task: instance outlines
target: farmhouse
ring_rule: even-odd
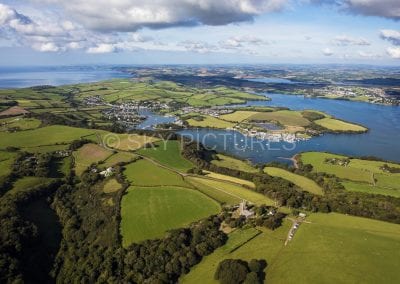
[[[105,177],[108,177],[112,175],[113,173],[113,169],[114,168],[110,167],[105,170],[100,172],[100,176],[101,175]]]
[[[247,218],[254,216],[254,211],[250,210],[249,211],[246,207],[246,201],[244,200],[240,203],[239,208],[239,212],[240,216],[243,216]]]

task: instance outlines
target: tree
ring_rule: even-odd
[[[243,283],[245,280],[249,271],[248,265],[246,261],[235,259],[226,259],[220,262],[215,273],[214,278],[222,284],[230,284]]]

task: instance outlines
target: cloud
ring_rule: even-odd
[[[381,30],[380,32],[380,36],[381,38],[390,42],[395,45],[400,45],[400,31],[393,30],[389,30],[385,29],[387,30]]]
[[[111,1],[107,0],[71,0],[67,1],[61,0],[36,0],[36,2],[44,2],[56,4],[67,12],[72,17],[87,28],[100,31],[136,31],[141,28],[146,27],[155,29],[176,26],[213,25],[223,25],[253,20],[255,16],[269,12],[278,11],[282,9],[288,4],[289,0],[189,0],[156,0],[152,1],[144,0],[115,0]]]
[[[35,43],[32,48],[38,51],[45,52],[55,52],[60,51],[60,47],[58,47],[55,43],[51,42],[47,42],[45,43]]]
[[[375,59],[383,57],[381,55],[367,52],[363,51],[358,51],[358,55],[363,58]]]
[[[326,48],[322,50],[323,55],[328,56],[332,56],[334,53],[330,48]]]
[[[400,20],[400,0],[310,0],[310,2],[315,3],[332,5],[338,5],[339,9],[345,12],[367,16],[377,16],[396,20]]]
[[[234,49],[241,48],[245,46],[256,45],[266,45],[271,43],[258,37],[252,36],[246,35],[248,36],[237,36],[229,38],[228,39],[224,41],[220,41],[219,44],[221,48],[230,49]]]
[[[190,51],[203,54],[206,53],[215,52],[219,51],[219,48],[215,45],[210,44],[205,42],[197,41],[192,41],[186,40],[188,41],[185,41],[178,43],[178,46],[183,47],[186,51]]]
[[[362,38],[356,38],[344,35],[342,35],[334,38],[332,41],[333,44],[339,46],[347,46],[351,45],[364,46],[369,46],[370,44],[371,43]]]
[[[400,47],[389,47],[391,48],[387,48],[387,53],[391,58],[396,59],[400,59]]]
[[[115,45],[111,44],[103,43],[93,47],[91,47],[87,49],[87,53],[91,54],[95,54],[108,53],[115,52],[118,50]]]

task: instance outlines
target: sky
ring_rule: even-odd
[[[397,66],[400,62],[400,0],[191,0],[6,0],[0,0],[0,66],[50,65],[103,64],[275,64],[283,63],[308,64],[318,63],[392,65]]]

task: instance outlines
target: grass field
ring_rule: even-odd
[[[215,284],[220,283],[212,278],[219,263],[219,262],[225,259],[242,259],[248,261],[252,259],[265,259],[269,265],[278,255],[283,246],[286,235],[290,227],[290,222],[285,221],[281,227],[274,231],[262,228],[258,230],[253,228],[236,230],[229,234],[227,243],[223,246],[219,248],[211,254],[203,259],[201,263],[192,268],[188,274],[181,277],[180,282],[183,283],[194,283]],[[269,283],[267,273],[267,283]]]
[[[107,132],[100,130],[87,129],[64,126],[55,125],[53,126],[44,127],[32,130],[29,130],[11,133],[2,133],[0,141],[0,148],[4,148],[8,146],[12,145],[16,147],[32,147],[44,145],[53,145],[57,143],[62,144],[68,143],[85,136],[91,135],[97,133],[103,134]]]
[[[400,164],[389,163],[378,161],[373,161],[357,159],[350,159],[350,163],[346,166],[334,165],[325,162],[325,158],[330,158],[343,159],[347,157],[328,153],[313,152],[301,153],[301,159],[304,164],[309,164],[313,165],[313,171],[318,172],[323,172],[333,174],[342,179],[357,182],[361,182],[371,185],[376,185],[377,187],[376,193],[379,194],[379,188],[400,190],[400,174],[385,173],[381,168],[385,164],[394,167],[400,168]],[[352,184],[353,190],[362,191],[369,190],[364,186],[356,187]],[[390,191],[386,191],[387,194]]]
[[[310,121],[306,119],[302,116],[301,112],[286,110],[280,110],[282,111],[268,112],[261,112],[247,118],[251,121],[274,121],[286,126],[295,126],[304,127],[309,125]]]
[[[136,159],[137,157],[136,155],[132,153],[123,152],[120,152],[116,153],[107,158],[104,162],[100,164],[101,167],[106,168],[111,167],[119,163],[125,163],[130,162]]]
[[[231,195],[219,190],[217,190],[213,187],[207,185],[199,181],[195,178],[191,177],[185,177],[185,180],[192,185],[199,191],[208,196],[216,201],[221,204],[234,205],[241,203],[241,199],[235,196]]]
[[[158,141],[159,139],[154,137],[137,135],[138,134],[117,134],[111,133],[113,134],[106,134],[102,136],[103,142],[106,145],[111,148],[112,148],[125,151],[133,151],[141,148],[147,144],[150,143]]]
[[[123,246],[127,246],[132,243],[142,241],[148,239],[160,238],[169,230],[171,229],[184,227],[195,221],[205,218],[220,211],[220,207],[218,203],[199,192],[191,189],[168,187],[130,187],[126,195],[123,197],[121,207],[121,231],[123,242]]]
[[[144,186],[163,186],[170,185],[177,186],[188,187],[188,185],[184,180],[182,176],[169,170],[156,165],[150,161],[142,159],[125,166],[124,174],[129,182],[133,185]]]
[[[221,154],[217,154],[218,160],[214,160],[210,163],[217,165],[215,166],[223,167],[231,169],[244,171],[246,172],[255,173],[259,171],[247,162],[237,159],[227,156]]]
[[[192,177],[191,179],[198,183],[209,187],[228,195],[230,195],[240,200],[244,199],[252,203],[259,205],[263,204],[272,205],[274,204],[274,201],[268,198],[264,195],[243,187],[239,185],[235,185],[230,183],[228,183],[221,181],[212,180],[204,178],[196,177]]]
[[[400,198],[400,190],[395,188],[387,188],[375,185],[376,186],[369,184],[365,183],[348,181],[345,181],[341,183],[346,189],[346,190],[359,192],[363,192],[371,194],[378,194],[397,197]],[[400,178],[397,179],[399,182]]]
[[[28,190],[33,187],[40,185],[46,182],[52,180],[48,178],[38,177],[23,177],[14,182],[12,190],[7,193],[9,193],[13,194],[18,192]]]
[[[235,111],[235,112],[228,114],[227,114],[220,116],[220,118],[227,121],[236,122],[241,122],[258,113],[259,112],[251,111]]]
[[[121,184],[114,178],[113,178],[106,181],[103,187],[103,192],[106,193],[111,193],[116,192],[122,188]]]
[[[3,177],[9,175],[11,172],[11,168],[14,162],[14,160],[17,156],[17,153],[13,152],[0,151],[0,177]]]
[[[345,131],[364,132],[368,130],[365,127],[358,125],[346,122],[332,118],[325,118],[314,121],[313,122],[328,129],[334,131],[340,131],[347,132]]]
[[[84,145],[73,153],[74,158],[75,170],[76,174],[80,176],[91,164],[106,160],[110,156],[114,153],[113,152],[102,147],[96,144],[89,143]]]
[[[400,225],[393,224],[367,219],[331,213],[332,214],[312,214],[308,219],[312,224],[302,224],[289,245],[280,253],[278,258],[270,264],[267,270],[267,283],[359,283],[362,278],[362,283],[398,283],[400,279],[400,272],[398,268],[400,256]]]
[[[188,119],[187,121],[189,125],[193,127],[208,128],[217,128],[222,129],[231,128],[236,125],[235,124],[231,122],[225,121],[211,116],[201,115],[203,119],[199,121],[192,118]]]
[[[241,185],[251,188],[255,188],[255,184],[254,183],[250,181],[237,178],[225,175],[212,172],[208,171],[204,171],[206,174],[206,176],[212,178],[238,184]]]
[[[175,169],[182,172],[186,172],[195,166],[189,161],[183,158],[181,154],[181,146],[179,141],[175,140],[164,141],[155,143],[156,147],[146,148],[139,150],[138,153],[145,156],[153,159],[162,164]]]
[[[279,177],[290,181],[305,191],[320,195],[323,195],[323,189],[316,183],[314,181],[300,175],[295,174],[283,169],[272,167],[265,167],[263,171],[272,176]]]
[[[29,118],[17,117],[18,118],[12,117],[14,118],[0,119],[0,131],[7,131],[11,129],[25,130],[34,129],[38,128],[41,124],[41,121],[37,119],[33,118]]]

